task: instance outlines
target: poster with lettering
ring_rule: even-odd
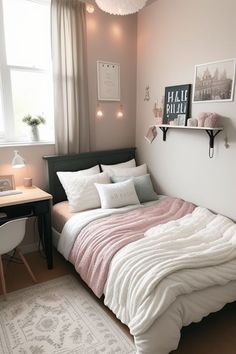
[[[185,84],[187,85],[182,85],[166,87],[165,90],[164,109],[163,124],[170,124],[170,121],[174,121],[174,125],[187,125],[187,119],[189,118],[190,100],[191,88],[191,84]]]

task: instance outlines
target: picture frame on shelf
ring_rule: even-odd
[[[217,102],[232,101],[234,97],[235,77],[235,71],[236,59],[236,58],[219,61],[211,62],[203,64],[195,65],[194,81],[193,98],[193,103],[210,102]]]
[[[97,61],[97,88],[98,100],[101,101],[120,101],[120,65],[121,64],[117,63],[102,61]]]
[[[191,88],[191,84],[185,84],[183,85],[169,86],[165,88],[164,107],[163,124],[171,124],[169,123],[176,120],[181,114],[181,126],[182,124],[182,120],[185,119],[184,124],[186,127],[187,123],[187,119],[189,118],[190,110]]]
[[[15,189],[15,185],[14,176],[12,175],[0,175],[0,193],[3,192],[10,190],[14,190]]]

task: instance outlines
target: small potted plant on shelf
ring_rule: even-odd
[[[45,124],[45,118],[39,115],[35,117],[31,116],[33,115],[27,114],[29,115],[24,116],[22,120],[25,123],[29,126],[31,127],[32,139],[32,141],[39,141],[39,135],[38,126],[41,124]]]

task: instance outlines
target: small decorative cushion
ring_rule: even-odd
[[[157,194],[154,190],[152,182],[149,174],[147,174],[143,176],[134,177],[118,176],[114,176],[111,178],[112,182],[116,182],[115,183],[124,181],[129,180],[131,179],[134,183],[135,189],[140,202],[142,203],[150,201],[154,201],[158,199],[158,195]]]
[[[110,177],[111,175],[112,169],[115,168],[119,168],[134,167],[136,166],[136,162],[135,159],[132,159],[126,162],[112,165],[105,165],[101,164],[101,168],[103,172],[106,172]]]
[[[64,173],[60,172],[56,172],[68,198],[71,213],[72,212],[76,212],[89,209],[98,208],[101,206],[100,199],[96,188],[94,184],[97,183],[105,184],[106,183],[110,183],[110,177],[105,173],[101,173],[93,175],[87,176],[83,175],[74,173],[68,178],[68,176],[65,177]]]
[[[111,175],[112,176],[119,176],[132,177],[141,176],[147,174],[147,168],[146,164],[141,165],[136,167],[126,168],[112,168]]]
[[[108,184],[104,185],[95,183],[95,185],[98,191],[101,202],[101,206],[103,209],[116,208],[125,206],[130,205],[140,204],[138,197],[135,190],[134,184],[132,180],[128,180],[126,181],[112,184]]]

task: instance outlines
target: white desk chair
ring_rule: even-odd
[[[16,252],[24,264],[33,281],[36,283],[36,279],[27,262],[25,258],[21,252],[17,247],[23,239],[25,234],[25,230],[26,222],[27,218],[20,218],[22,219],[17,219],[7,222],[0,226],[0,275],[4,297],[6,297],[6,286],[3,268],[2,255],[7,253],[15,249]]]

